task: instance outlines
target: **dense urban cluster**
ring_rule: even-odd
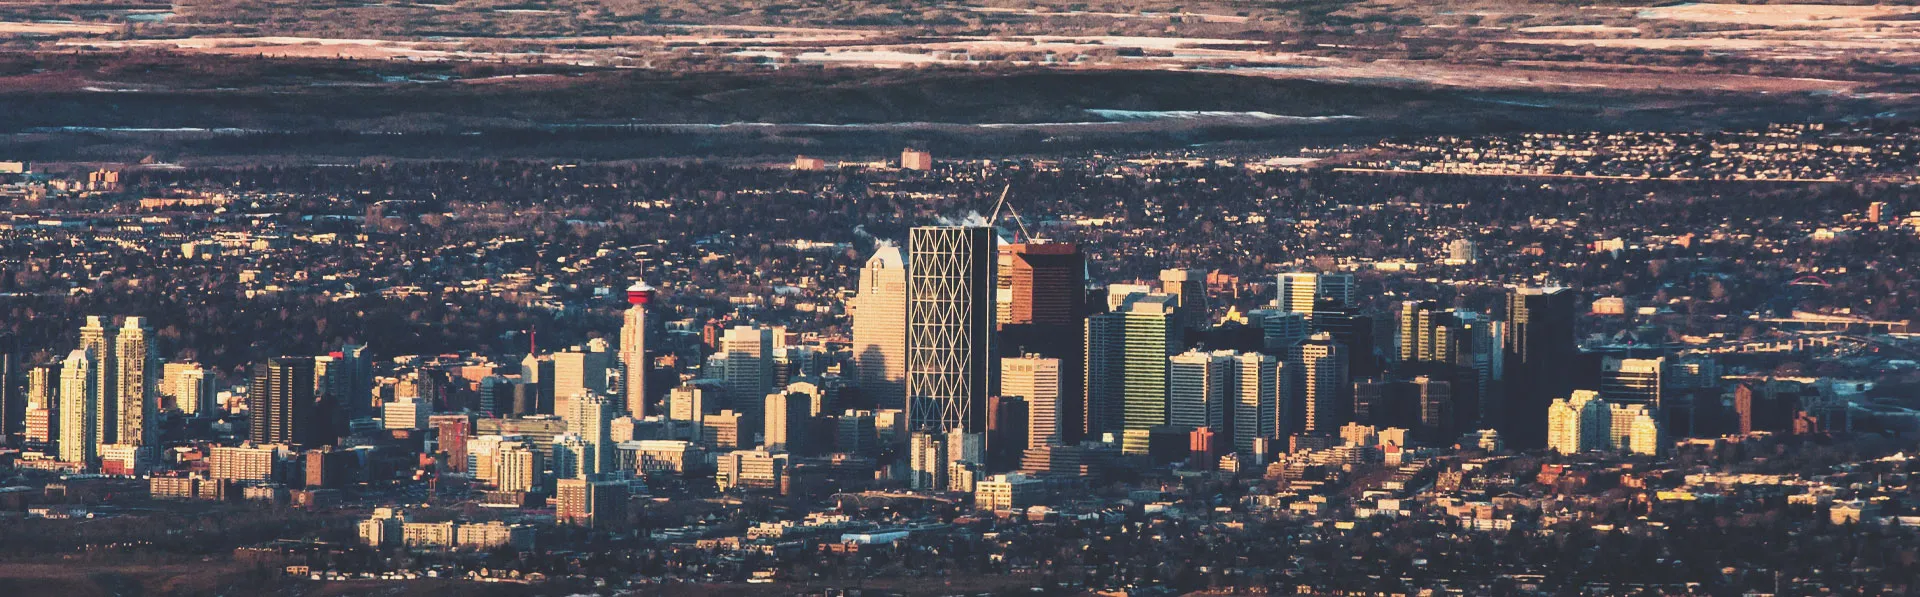
[[[588,592],[699,584],[795,593],[856,586],[883,593],[1260,591],[1317,594],[1707,594],[1913,591],[1920,562],[1920,500],[1908,484],[1920,418],[1911,321],[1920,230],[1909,192],[1911,142],[1840,140],[1801,124],[1706,139],[1712,158],[1680,164],[1663,152],[1610,154],[1599,170],[1425,170],[1482,176],[1343,171],[1285,157],[1199,153],[952,162],[915,149],[880,162],[614,164],[438,162],[188,168],[159,163],[50,169],[0,161],[0,463],[0,560],[162,565],[215,560],[253,570],[246,583],[499,583]],[[1662,133],[1477,140],[1458,160],[1488,166],[1601,144],[1647,148]],[[1714,159],[1755,142],[1826,146],[1763,169]],[[1669,180],[1558,180],[1543,173]]]

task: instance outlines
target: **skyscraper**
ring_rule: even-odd
[[[115,393],[119,400],[118,445],[147,446],[155,444],[154,428],[157,403],[154,392],[159,376],[159,364],[150,330],[144,317],[127,317],[115,341],[115,361],[118,365]]]
[[[1010,324],[1076,325],[1082,319],[1086,297],[1084,258],[1075,244],[1036,242],[1009,244],[999,246],[998,288],[1008,291],[1009,298],[1006,318],[999,323]]]
[[[555,370],[554,362],[550,356],[535,355],[530,353],[521,360],[521,378],[533,396],[532,412],[554,414]]]
[[[1452,314],[1442,309],[1438,303],[1431,301],[1404,301],[1399,306],[1397,339],[1399,360],[1403,363],[1430,362],[1434,361],[1451,362],[1457,349],[1457,326]]]
[[[1320,333],[1293,347],[1289,352],[1288,360],[1291,369],[1297,373],[1289,400],[1299,407],[1300,419],[1297,430],[1312,433],[1335,433],[1345,422],[1351,405],[1347,392],[1352,388],[1348,377],[1346,348],[1333,339],[1330,334]]]
[[[1229,378],[1232,383],[1229,398],[1233,403],[1233,414],[1231,425],[1235,450],[1244,453],[1253,453],[1256,438],[1279,438],[1281,431],[1280,423],[1285,420],[1284,406],[1281,391],[1285,384],[1278,359],[1269,355],[1258,353],[1242,353],[1231,357]]]
[[[1093,315],[1087,318],[1084,337],[1085,367],[1082,402],[1084,427],[1080,432],[1084,437],[1098,440],[1106,433],[1119,433],[1123,426],[1122,408],[1124,357],[1125,314],[1111,311]]]
[[[350,434],[351,413],[347,412],[348,388],[353,378],[353,372],[341,352],[314,357],[315,401],[316,424],[323,426],[332,437],[344,437]]]
[[[808,441],[812,436],[811,397],[801,392],[774,392],[765,397],[765,450],[772,452],[784,452],[802,455],[808,454],[811,448]]]
[[[26,408],[23,391],[17,381],[20,371],[20,360],[14,353],[9,343],[0,338],[0,443],[11,444],[13,439],[23,431]]]
[[[62,386],[61,363],[55,362],[41,364],[34,367],[28,372],[26,422],[23,438],[28,445],[44,448],[52,445],[60,438],[59,417],[62,401]]]
[[[1508,293],[1505,312],[1506,332],[1503,351],[1505,383],[1504,404],[1488,409],[1497,429],[1508,444],[1520,448],[1543,447],[1546,443],[1547,407],[1553,399],[1567,395],[1572,389],[1577,351],[1574,341],[1575,298],[1572,292],[1557,288],[1518,288]]]
[[[569,433],[579,436],[587,448],[582,454],[580,469],[585,474],[596,474],[612,470],[613,443],[611,437],[611,425],[617,408],[612,399],[602,392],[581,392],[568,401],[569,409],[564,416]]]
[[[1411,380],[1417,392],[1419,404],[1419,429],[1422,436],[1430,441],[1440,442],[1452,437],[1459,431],[1455,426],[1455,410],[1453,388],[1450,382],[1423,376],[1418,376]]]
[[[909,237],[907,404],[908,425],[911,429],[943,432],[953,429],[980,430],[986,398],[997,376],[992,345],[994,327],[996,238],[991,228],[982,226],[926,226],[913,228]]]
[[[1354,277],[1350,274],[1327,274],[1304,272],[1300,273],[1283,273],[1278,276],[1278,302],[1281,309],[1286,311],[1310,314],[1314,312],[1321,298],[1333,299],[1343,306],[1350,306],[1355,304]]]
[[[251,423],[249,440],[258,445],[279,444],[314,447],[325,444],[323,430],[317,428],[313,406],[315,388],[312,358],[286,356],[273,358],[256,366],[247,399]]]
[[[348,374],[342,391],[340,407],[348,421],[372,417],[371,391],[373,384],[373,370],[371,358],[365,344],[347,344],[342,347],[338,354],[340,368]]]
[[[1087,312],[1086,269],[1084,256],[1076,245],[1035,240],[1024,244],[1001,245],[998,273],[1000,289],[1007,299],[1006,316],[994,341],[997,351],[1002,355],[1031,354],[1059,360],[1062,393],[1056,407],[1061,442],[1078,442],[1085,427],[1083,397],[1085,351],[1082,345]]]
[[[1181,341],[1175,319],[1178,299],[1171,295],[1155,293],[1130,297],[1122,310],[1124,320],[1123,327],[1121,380],[1123,433],[1122,451],[1133,455],[1147,453],[1150,434],[1155,427],[1167,424],[1167,385],[1168,357],[1179,349]]]
[[[904,408],[906,392],[907,324],[907,276],[905,260],[898,245],[881,245],[861,270],[857,293],[851,304],[853,355],[862,393],[880,408]]]
[[[1249,315],[1256,316],[1261,329],[1263,349],[1272,354],[1284,354],[1288,347],[1306,339],[1312,332],[1308,319],[1309,314],[1279,310],[1258,310]]]
[[[723,379],[727,404],[735,411],[741,414],[741,441],[743,445],[753,445],[754,435],[762,430],[765,397],[774,390],[774,334],[772,329],[762,326],[743,326],[729,328],[722,337],[722,351],[726,360]]]
[[[1183,433],[1202,428],[1227,431],[1233,410],[1226,405],[1231,399],[1231,367],[1235,353],[1231,351],[1206,352],[1197,350],[1190,351],[1169,357],[1168,390],[1168,424]]]
[[[636,282],[626,290],[629,307],[624,313],[619,345],[619,364],[626,411],[636,418],[647,417],[646,404],[647,393],[646,380],[649,367],[647,350],[648,309],[657,292],[644,282]]]
[[[1663,375],[1667,362],[1665,357],[1649,359],[1625,359],[1608,357],[1602,360],[1600,394],[1611,404],[1637,404],[1646,405],[1656,413],[1662,408]]]
[[[990,397],[987,406],[985,442],[987,454],[985,463],[995,470],[1009,470],[1017,465],[1022,453],[1030,446],[1029,424],[1031,420],[1029,401],[1021,396],[1002,395]]]
[[[88,316],[80,332],[80,350],[86,351],[91,362],[95,376],[93,397],[96,403],[91,410],[96,421],[88,428],[93,430],[93,442],[103,445],[117,442],[119,417],[117,390],[119,381],[112,330],[109,326],[109,318],[101,316]]]
[[[61,363],[58,456],[61,461],[73,463],[91,464],[98,454],[98,404],[98,367],[87,350],[75,350]]]
[[[1061,359],[1027,355],[1020,358],[1002,358],[1001,395],[1025,398],[1028,416],[1026,444],[1030,447],[1052,445],[1065,442],[1062,430],[1061,401],[1064,391]]]
[[[1178,298],[1179,306],[1177,322],[1184,329],[1196,329],[1205,325],[1208,319],[1209,305],[1205,281],[1206,275],[1205,270],[1193,269],[1163,269],[1159,275],[1163,292]]]
[[[553,355],[553,384],[555,413],[565,413],[568,408],[567,401],[584,392],[603,392],[607,390],[607,373],[613,362],[610,353],[576,347]]]

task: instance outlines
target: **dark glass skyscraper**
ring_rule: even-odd
[[[1504,316],[1508,326],[1502,357],[1505,361],[1505,404],[1491,411],[1497,418],[1496,427],[1509,445],[1520,448],[1537,448],[1546,446],[1548,404],[1554,399],[1567,397],[1572,390],[1573,371],[1576,366],[1577,351],[1574,340],[1575,298],[1573,292],[1563,289],[1519,288],[1507,295]]]
[[[326,437],[329,426],[315,407],[314,361],[309,357],[276,357],[256,366],[247,399],[251,423],[249,439],[256,444],[286,444],[302,446],[317,446],[329,443]]]

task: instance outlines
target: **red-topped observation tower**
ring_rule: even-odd
[[[626,289],[627,303],[634,305],[648,305],[654,300],[657,294],[657,290],[643,281],[636,281]]]

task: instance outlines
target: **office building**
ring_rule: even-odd
[[[584,392],[603,393],[607,391],[607,373],[613,364],[611,353],[576,347],[553,355],[553,385],[554,413],[567,413],[567,402]]]
[[[331,437],[344,437],[350,435],[353,414],[348,404],[352,399],[349,388],[354,381],[355,373],[339,352],[313,357],[315,388],[315,411],[325,416],[330,428],[326,433]]]
[[[518,414],[555,414],[554,394],[556,390],[555,379],[556,374],[555,363],[551,356],[529,354],[522,359],[520,375],[530,394],[531,409]],[[516,397],[516,412],[522,408],[519,398]]]
[[[811,398],[803,392],[775,392],[765,397],[765,450],[772,452],[782,452],[803,455],[810,454],[812,448],[810,440],[813,433]]]
[[[862,410],[848,410],[839,415],[835,422],[834,450],[838,452],[869,456],[878,450],[878,432],[874,412]]]
[[[553,479],[574,479],[583,478],[593,473],[586,468],[599,456],[593,446],[589,446],[579,435],[567,433],[556,437],[550,450],[549,469]]]
[[[301,464],[304,480],[304,489],[315,489],[338,488],[351,484],[353,470],[358,466],[358,456],[351,451],[338,451],[331,448],[324,448],[307,451],[303,454]],[[462,453],[461,470],[464,470],[464,447]]]
[[[256,444],[283,444],[307,447],[316,447],[330,443],[325,424],[320,420],[321,414],[314,412],[314,391],[313,360],[309,357],[276,357],[256,366],[247,399],[250,416],[250,440]]]
[[[722,409],[719,413],[707,416],[702,427],[703,432],[702,440],[708,447],[718,450],[732,450],[750,447],[751,440],[743,435],[741,431],[742,415],[731,410]]]
[[[902,150],[901,161],[901,169],[914,170],[922,171],[931,170],[933,166],[933,159],[930,152],[910,148]]]
[[[743,445],[749,445],[761,430],[765,398],[774,388],[774,366],[775,334],[772,328],[761,326],[735,326],[727,330],[722,337],[722,351],[726,362],[723,378],[727,404],[736,412],[741,414],[741,437]]]
[[[1233,399],[1231,371],[1234,357],[1238,355],[1232,351],[1207,352],[1192,350],[1169,358],[1168,385],[1168,425],[1181,432],[1189,432],[1201,428],[1220,430],[1228,429],[1230,416],[1236,413],[1226,404]]]
[[[1417,376],[1412,379],[1412,384],[1416,393],[1419,411],[1417,432],[1424,439],[1437,442],[1457,435],[1458,430],[1455,425],[1455,410],[1453,386],[1450,382],[1425,376]]]
[[[1004,307],[995,346],[1000,355],[1035,355],[1059,360],[1061,391],[1057,407],[1060,441],[1077,442],[1085,427],[1083,399],[1084,365],[1085,352],[1082,345],[1087,305],[1085,257],[1076,245],[1033,239],[1026,243],[1001,245],[997,270]],[[1006,382],[1002,379],[1002,394],[1015,395],[1004,390]]]
[[[1664,356],[1651,359],[1619,358],[1606,357],[1601,361],[1600,395],[1612,404],[1633,404],[1646,405],[1657,413],[1663,405],[1663,377],[1667,367],[1667,360]]]
[[[1314,312],[1321,299],[1331,299],[1341,306],[1351,306],[1355,304],[1355,288],[1354,277],[1350,274],[1324,273],[1284,273],[1278,275],[1278,307],[1285,311],[1309,314]]]
[[[382,428],[388,430],[425,430],[430,418],[434,413],[432,404],[417,396],[401,396],[382,405]]]
[[[439,451],[446,454],[446,462],[449,470],[458,473],[468,472],[468,444],[476,433],[475,418],[472,414],[457,413],[453,414],[437,414],[429,417],[428,424],[435,432],[435,442]]]
[[[1154,428],[1167,424],[1167,385],[1168,357],[1176,352],[1181,344],[1181,334],[1175,320],[1178,298],[1171,295],[1155,293],[1130,297],[1122,310],[1123,323],[1120,376],[1121,388],[1122,450],[1128,454],[1147,454],[1149,435]]]
[[[697,426],[702,423],[705,417],[708,402],[706,389],[697,386],[687,385],[682,385],[669,390],[668,403],[668,418],[671,420],[692,422]]]
[[[1017,464],[1023,452],[1030,446],[1029,439],[1030,406],[1026,399],[1018,396],[992,396],[988,402],[986,432],[984,436],[987,443],[987,456],[983,463],[996,470],[1008,470]]]
[[[1124,426],[1123,411],[1125,314],[1120,312],[1110,311],[1089,316],[1085,325],[1084,348],[1084,394],[1082,401],[1084,429],[1078,430],[1082,437],[1098,440],[1108,433],[1119,434]]]
[[[1028,355],[1016,358],[1002,358],[1001,395],[1024,398],[1028,419],[1025,426],[1028,432],[1025,444],[1030,447],[1065,442],[1067,435],[1063,433],[1062,398],[1065,391],[1061,359]]]
[[[1547,424],[1547,407],[1555,398],[1567,396],[1572,390],[1577,354],[1574,337],[1575,296],[1565,289],[1518,288],[1508,292],[1505,311],[1505,332],[1502,354],[1504,374],[1504,404],[1485,409],[1490,414],[1499,413],[1493,422],[1506,442],[1517,448],[1544,447]]]
[[[1313,333],[1309,320],[1310,314],[1280,310],[1260,310],[1252,313],[1252,319],[1260,326],[1263,347],[1269,354],[1284,354],[1288,348],[1308,338]]]
[[[625,291],[630,307],[623,313],[623,326],[620,333],[619,360],[625,411],[637,418],[647,417],[647,378],[650,362],[647,356],[647,339],[649,326],[648,311],[657,294],[654,288],[643,282],[636,282]]]
[[[15,441],[23,431],[26,406],[23,389],[14,381],[19,377],[21,365],[20,357],[10,352],[10,347],[0,345],[0,444],[17,445]]]
[[[992,228],[981,226],[925,226],[912,229],[909,239],[907,402],[908,427],[915,430],[981,429],[987,393],[995,386],[998,372],[991,340],[994,330],[996,241]]]
[[[904,408],[906,392],[907,326],[907,295],[908,279],[905,260],[898,245],[881,245],[860,271],[857,293],[849,305],[852,324],[853,357],[862,394],[872,403],[882,408]]]
[[[1161,292],[1176,297],[1178,302],[1176,322],[1183,329],[1197,329],[1207,325],[1210,307],[1205,283],[1206,271],[1197,269],[1165,269],[1160,272]]]
[[[1007,293],[1005,314],[997,318],[999,323],[1017,325],[1035,324],[1073,326],[1082,320],[1085,307],[1085,261],[1077,246],[1072,244],[1034,241],[1028,243],[1000,245],[998,252],[997,287]]]
[[[369,418],[373,415],[371,393],[374,377],[372,358],[367,352],[368,348],[365,344],[347,344],[334,354],[338,368],[343,373],[344,381],[341,385],[341,401],[336,405],[342,409],[342,413],[349,421]]]
[[[1254,445],[1257,438],[1277,439],[1282,434],[1281,423],[1288,420],[1282,391],[1286,386],[1281,362],[1273,356],[1259,353],[1243,353],[1230,356],[1228,377],[1231,387],[1227,398],[1232,401],[1233,416],[1231,422],[1232,442],[1236,451],[1245,454],[1255,454]]]
[[[1457,361],[1458,345],[1460,334],[1459,326],[1452,312],[1431,301],[1407,301],[1400,304],[1398,315],[1398,331],[1396,335],[1399,360],[1403,363],[1431,362],[1452,363]]]

